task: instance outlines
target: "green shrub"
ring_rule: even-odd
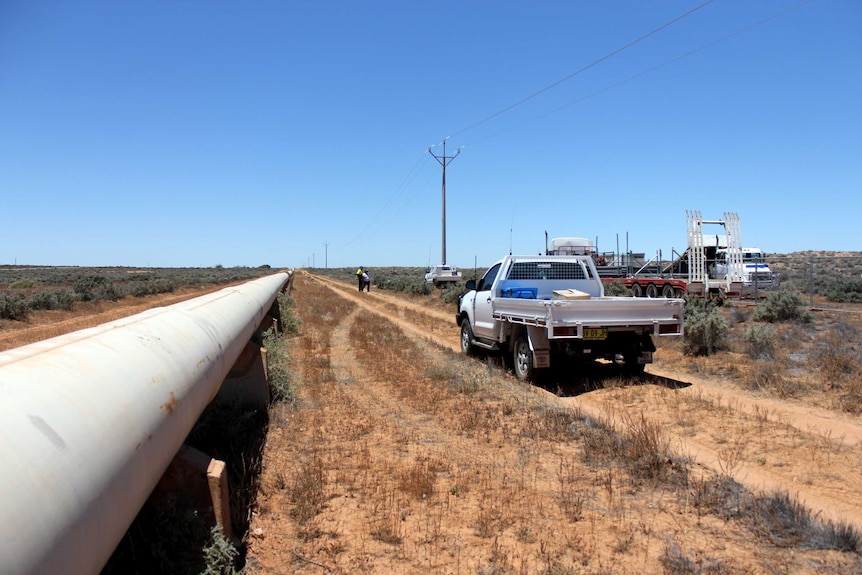
[[[17,290],[21,290],[37,288],[40,284],[37,280],[29,278],[24,278],[13,281],[10,285],[10,289]]]
[[[205,569],[200,575],[237,575],[240,571],[236,571],[236,562],[239,552],[224,536],[221,527],[217,526],[212,528],[210,541],[206,545],[203,550],[203,556],[205,564]]]
[[[78,297],[74,291],[67,288],[59,289],[48,289],[32,294],[28,300],[28,303],[31,310],[71,310]]]
[[[104,300],[115,301],[120,299],[121,295],[111,280],[103,275],[90,275],[81,277],[75,282],[74,290],[82,301],[97,301]]]
[[[688,355],[703,356],[711,355],[720,350],[726,349],[728,345],[728,336],[729,328],[727,323],[717,310],[717,305],[714,301],[695,298],[686,298],[687,303],[685,317],[683,343],[684,353]]]
[[[0,319],[25,320],[30,311],[27,299],[23,295],[17,294],[13,295],[7,294],[0,294]]]
[[[262,334],[263,347],[267,350],[267,372],[271,401],[275,403],[294,403],[296,397],[290,369],[290,359],[287,349],[286,339],[278,337],[270,328]]]
[[[295,314],[295,303],[292,297],[286,293],[279,293],[277,298],[279,310],[281,330],[288,335],[295,335],[299,333],[299,329],[301,325],[301,319]]]
[[[832,280],[823,286],[822,292],[829,301],[849,303],[862,303],[862,279],[856,278],[841,278]]]
[[[464,286],[459,282],[454,282],[445,287],[441,295],[442,300],[447,303],[454,304],[458,302],[460,296],[466,292]]]
[[[753,359],[773,359],[774,355],[777,336],[776,330],[770,325],[761,323],[752,325],[745,330],[744,339],[746,346],[747,355]]]
[[[804,302],[800,294],[796,292],[782,291],[778,291],[770,294],[765,301],[758,304],[752,317],[756,321],[772,323],[778,321],[801,321],[807,323],[813,320],[810,311],[802,309]]]
[[[617,279],[610,282],[604,282],[604,292],[606,296],[631,296],[632,294],[631,290],[625,286],[622,280]]]
[[[128,293],[136,297],[141,297],[149,295],[155,295],[165,293],[173,293],[177,287],[177,282],[172,278],[161,278],[151,277],[145,279],[137,280],[130,282],[127,288]]]

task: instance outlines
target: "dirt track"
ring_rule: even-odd
[[[675,450],[696,462],[717,471],[727,471],[738,482],[753,490],[781,490],[792,494],[822,517],[852,524],[862,530],[862,422],[845,414],[795,402],[755,396],[729,384],[684,374],[678,367],[660,364],[648,366],[646,381],[652,375],[671,380],[675,386],[636,385],[628,387],[598,390],[558,399],[562,405],[576,406],[594,415],[621,414],[638,408],[670,430],[677,426],[679,404],[706,405],[705,412],[720,410],[720,417],[704,417],[696,429],[687,425],[684,434],[674,434]],[[397,295],[379,291],[360,293],[340,282],[315,275],[317,281],[364,308],[389,318],[405,331],[427,339],[456,353],[460,351],[459,333],[454,321],[454,311],[448,314],[410,302]],[[756,450],[746,449],[746,444],[753,440],[753,428],[766,428],[771,439],[758,438],[762,444]],[[772,463],[768,464],[754,454],[767,454]],[[712,422],[720,431],[706,427]]]

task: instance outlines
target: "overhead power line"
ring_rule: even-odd
[[[681,20],[701,9],[713,2],[715,0],[708,0],[683,14],[667,22],[621,47],[605,55],[585,66],[547,86],[498,111],[475,123],[454,133],[449,137],[455,137],[481,125],[538,96],[554,88],[606,60],[607,60]]]
[[[774,14],[741,28],[722,37],[707,43],[659,64],[615,82],[605,87],[554,108],[531,118],[488,135],[472,142],[468,145],[473,145],[496,137],[502,134],[548,116],[597,96],[684,59],[751,30],[778,18],[809,3],[814,0],[803,0]]]

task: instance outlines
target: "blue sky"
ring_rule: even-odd
[[[484,266],[509,252],[538,254],[548,236],[587,236],[604,252],[620,247],[647,253],[681,251],[686,245],[685,210],[698,210],[709,220],[737,211],[744,243],[775,254],[804,250],[862,250],[862,2],[855,0],[727,0],[597,1],[248,1],[32,2],[0,1],[0,264],[108,266],[424,266],[442,260],[442,167],[427,151],[459,155],[447,165],[446,260],[461,267]]]

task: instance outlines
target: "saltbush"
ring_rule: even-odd
[[[37,287],[40,285],[38,281],[34,279],[28,278],[24,278],[13,281],[10,285],[10,289],[17,290],[32,289]]]
[[[705,356],[711,355],[720,350],[726,349],[728,345],[728,336],[729,328],[727,323],[718,311],[717,305],[714,301],[695,298],[686,298],[687,303],[686,307],[683,342],[684,353],[688,355]]]
[[[774,356],[777,333],[773,326],[769,324],[758,323],[747,328],[744,334],[744,340],[746,344],[747,355],[753,359],[773,359]]]
[[[73,290],[66,288],[48,289],[33,293],[28,300],[28,305],[31,310],[71,310],[74,304],[78,299],[77,295]]]
[[[165,293],[173,293],[177,287],[177,283],[175,279],[171,278],[160,278],[153,277],[140,280],[136,280],[129,283],[127,287],[127,292],[133,296],[140,297]]]
[[[764,301],[758,304],[753,315],[754,321],[767,322],[771,323],[785,321],[799,321],[807,323],[813,320],[811,313],[807,310],[802,309],[804,302],[800,294],[796,292],[782,291],[777,291],[771,293]]]
[[[847,303],[862,303],[862,279],[854,278],[848,279],[836,279],[827,283],[822,290],[825,296],[829,301]]]
[[[0,319],[25,320],[30,311],[28,303],[25,297],[19,294],[4,294],[0,293]]]
[[[618,279],[610,282],[604,282],[604,292],[605,296],[632,296],[632,291],[624,285],[623,281]]]
[[[90,275],[80,277],[75,283],[74,290],[82,301],[95,301],[106,300],[115,301],[120,299],[121,295],[115,286],[113,282],[103,275]]]

